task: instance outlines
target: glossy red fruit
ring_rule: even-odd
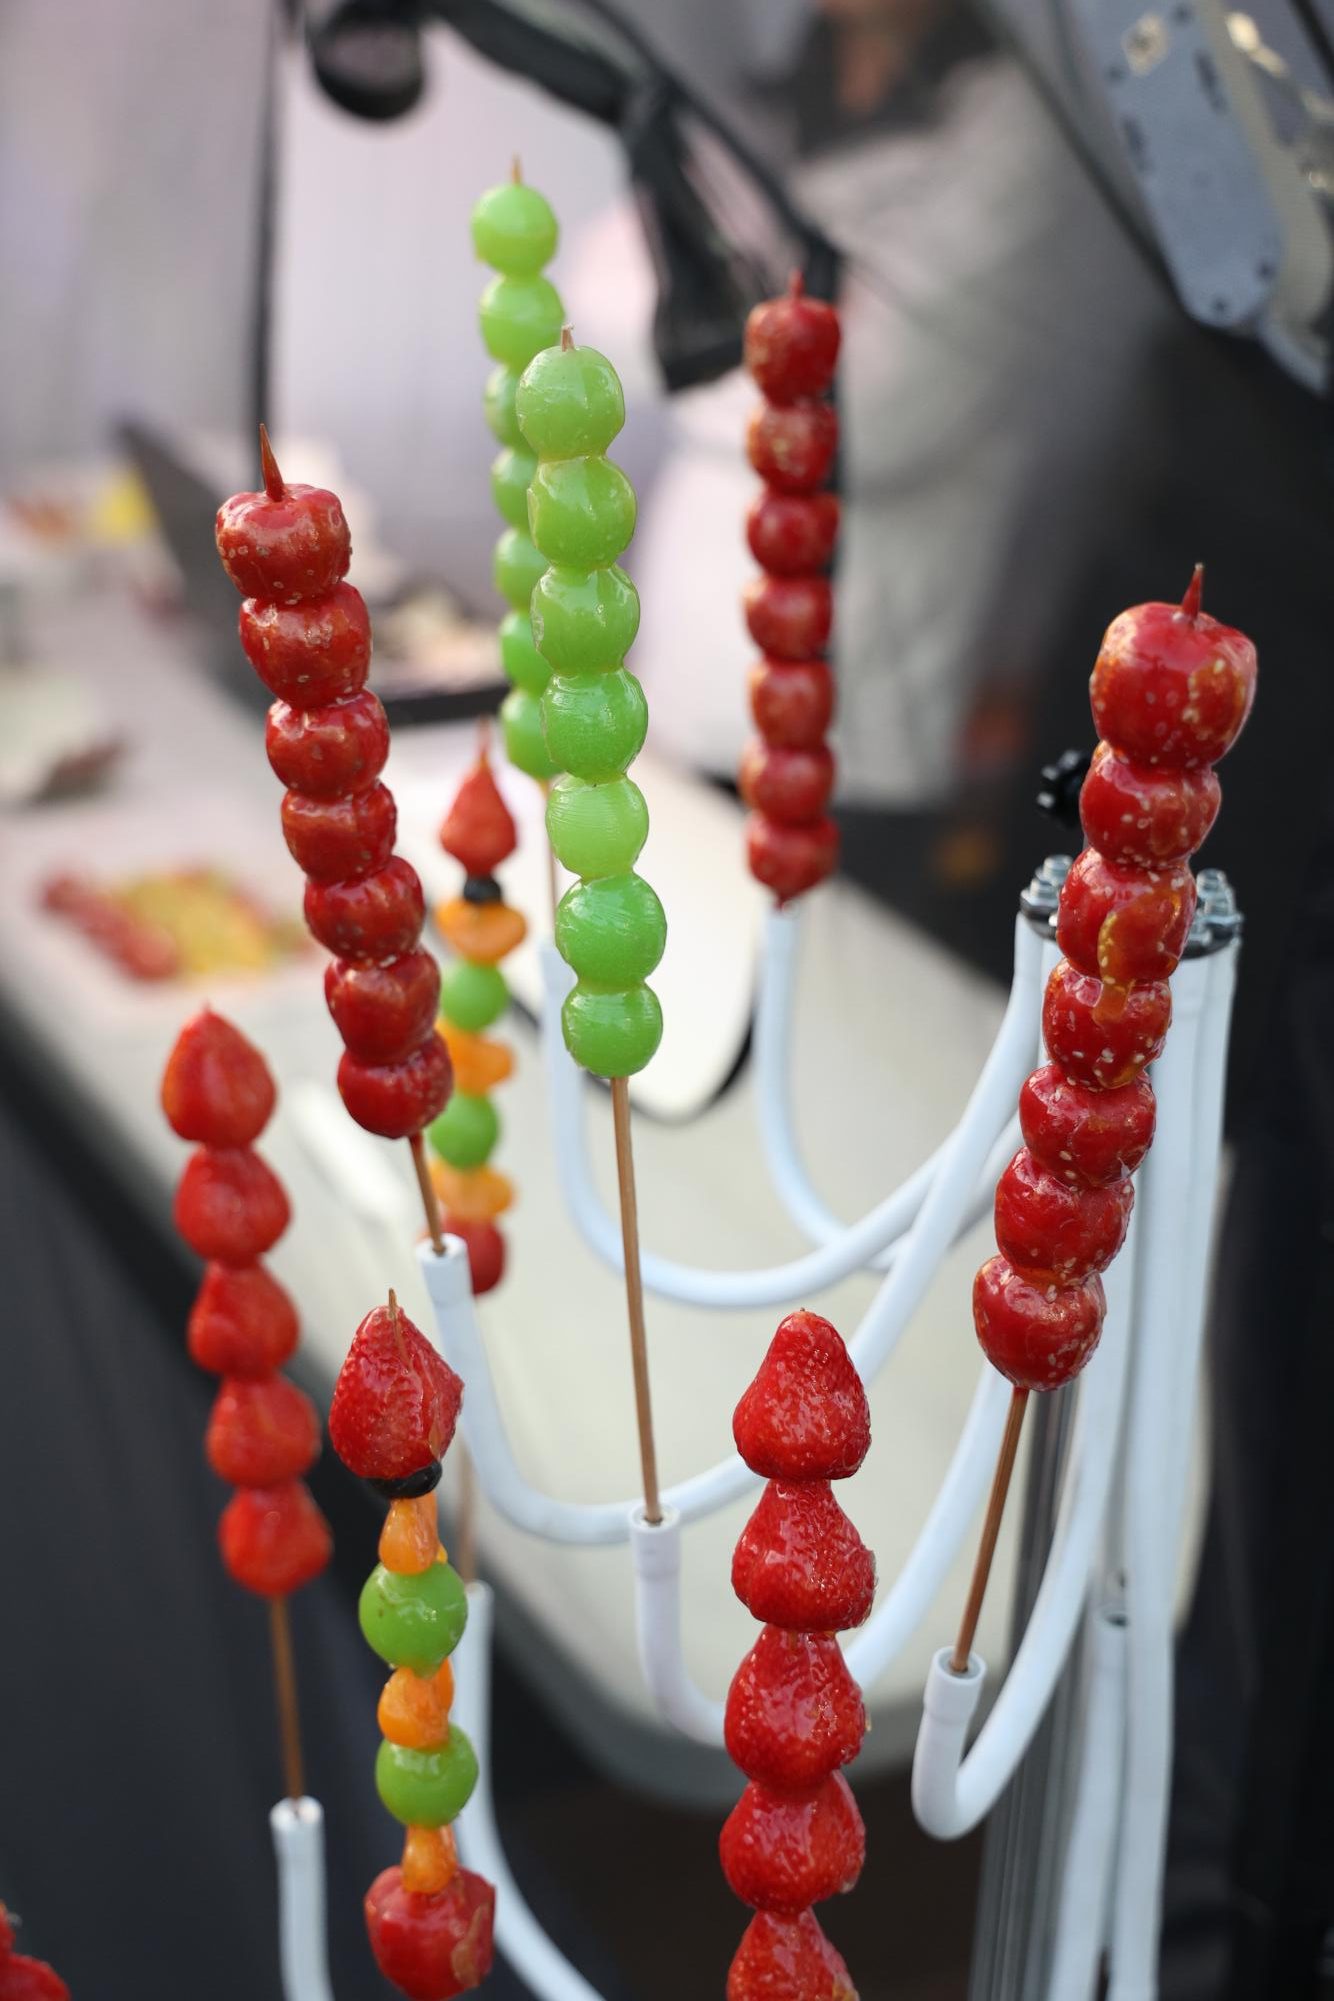
[[[721,1829],[719,1848],[723,1872],[733,1893],[754,1908],[792,1916],[827,1898],[854,1888],[865,1860],[865,1832],[859,1809],[842,1773],[827,1778],[813,1793],[793,1798],[750,1781]]]
[[[803,1308],[785,1317],[778,1327],[756,1376],[739,1401],[733,1416],[733,1435],[740,1455],[751,1470],[773,1480],[836,1479],[851,1476],[863,1462],[870,1445],[870,1415],[865,1390],[840,1334],[829,1321]]]
[[[771,1479],[734,1548],[732,1588],[756,1619],[794,1631],[835,1631],[859,1626],[870,1612],[875,1586],[875,1561],[825,1481],[782,1482]]]
[[[254,1378],[265,1377],[280,1367],[296,1349],[299,1332],[298,1314],[289,1295],[260,1263],[238,1268],[216,1263],[209,1264],[190,1314],[187,1330],[188,1351],[197,1365],[221,1376]]]
[[[338,583],[328,595],[291,606],[253,597],[243,602],[238,620],[241,644],[252,667],[271,693],[299,710],[320,707],[359,691],[365,684],[370,666],[372,643],[369,615],[359,592],[347,583]]]
[[[439,968],[431,954],[419,948],[382,963],[361,963],[339,958],[326,967],[324,982],[326,1003],[347,1049],[355,1057],[368,1064],[394,1064],[418,1049],[432,1028],[439,1008],[440,982]]]
[[[514,852],[518,840],[514,822],[495,781],[487,755],[483,753],[461,783],[438,834],[441,845],[472,876],[488,876]]]
[[[248,1265],[273,1246],[290,1222],[290,1205],[281,1183],[261,1158],[248,1148],[219,1149],[202,1147],[191,1156],[177,1189],[173,1211],[176,1228],[188,1244],[203,1258],[234,1266]]]
[[[332,1537],[327,1523],[303,1481],[296,1479],[266,1488],[242,1488],[230,1499],[219,1521],[218,1536],[223,1564],[234,1581],[262,1597],[278,1597],[290,1594],[321,1574],[332,1554]]]
[[[1050,1391],[1073,1379],[1091,1358],[1100,1337],[1106,1305],[1101,1280],[1094,1275],[1070,1287],[1035,1286],[1014,1271],[1002,1255],[984,1262],[973,1281],[973,1315],[979,1342],[992,1365],[1016,1386],[1036,1391]]]
[[[825,576],[800,576],[784,577],[763,575],[750,581],[743,594],[743,605],[748,629],[757,646],[775,659],[804,660],[822,657],[827,650],[832,622],[832,588]]]
[[[326,596],[345,575],[351,556],[350,534],[338,497],[328,490],[301,484],[286,486],[279,481],[266,483],[269,490],[238,493],[223,503],[215,519],[215,542],[225,570],[243,596],[293,602]]]
[[[383,867],[353,881],[307,882],[303,912],[312,935],[336,955],[354,960],[379,962],[402,956],[416,947],[425,916],[424,894],[417,872],[402,856],[393,856]]]
[[[1213,768],[1203,767],[1189,771],[1154,770],[1130,759],[1104,742],[1098,744],[1080,795],[1080,814],[1087,841],[1108,860],[1134,866],[1160,866],[1187,859],[1205,840],[1216,818],[1221,800],[1221,785]]]
[[[1134,1173],[1146,1155],[1154,1134],[1156,1107],[1151,1084],[1142,1074],[1133,1083],[1106,1091],[1068,1081],[1054,1062],[1034,1071],[1022,1087],[1019,1098],[1020,1124],[1026,1146],[1050,1173],[1073,1185],[1099,1187]]]
[[[279,700],[270,707],[266,731],[266,750],[271,767],[283,784],[318,800],[343,798],[368,789],[379,777],[388,756],[390,738],[386,717],[377,697],[367,688],[345,700],[305,712]]]
[[[359,1325],[338,1376],[329,1415],[329,1437],[340,1459],[358,1478],[399,1480],[428,1466],[446,1452],[454,1433],[463,1393],[461,1380],[395,1303],[374,1308]]]
[[[763,738],[771,746],[806,750],[821,745],[834,713],[834,679],[828,664],[822,660],[791,662],[764,658],[753,666],[748,677],[751,713]]]
[[[462,1239],[468,1250],[472,1292],[476,1296],[481,1296],[499,1284],[504,1275],[506,1260],[506,1243],[501,1232],[493,1222],[485,1219],[467,1219],[448,1213],[443,1220],[446,1233]]]
[[[729,1756],[747,1777],[780,1792],[806,1792],[857,1755],[867,1726],[862,1695],[847,1667],[838,1641],[828,1634],[792,1633],[768,1624],[732,1679],[725,1710],[724,1737]]]
[[[1133,1186],[1128,1177],[1099,1188],[1076,1188],[1045,1169],[1025,1147],[1017,1152],[999,1179],[994,1204],[996,1245],[1014,1269],[1034,1284],[1064,1286],[1106,1269],[1124,1242],[1133,1200]]]
[[[1167,981],[1147,981],[1127,988],[1110,986],[1060,960],[1054,969],[1045,992],[1042,1017],[1043,1034],[1048,1053],[1068,1079],[1102,1090],[1130,1084],[1161,1052],[1171,1020],[1171,993]]]
[[[789,749],[769,746],[755,738],[745,748],[739,769],[738,786],[744,804],[784,824],[808,823],[821,817],[834,784],[835,768],[832,752],[824,745],[809,749]]]
[[[757,304],[747,318],[744,339],[744,362],[764,395],[776,403],[787,403],[799,397],[823,395],[832,385],[840,343],[839,317],[833,305],[806,295],[800,273],[795,273],[787,295]]]
[[[236,1487],[271,1487],[295,1478],[307,1471],[319,1454],[320,1422],[312,1401],[280,1373],[261,1379],[233,1378],[223,1382],[215,1398],[205,1436],[205,1454],[214,1473]]]
[[[168,1059],[161,1085],[161,1103],[169,1123],[180,1138],[217,1147],[246,1147],[259,1135],[272,1113],[277,1095],[271,1074],[260,1051],[230,1023],[206,1006],[183,1027]]]
[[[1184,770],[1217,762],[1232,745],[1249,715],[1255,691],[1256,651],[1249,638],[1198,610],[1199,572],[1180,607],[1154,602],[1131,608],[1115,618],[1104,637],[1089,686],[1097,733],[1127,756],[1147,765]]]
[[[810,493],[826,485],[833,466],[838,440],[838,421],[830,404],[819,401],[798,401],[786,406],[762,405],[750,416],[745,447],[754,470],[771,486],[781,493]]]
[[[0,1961],[0,2001],[70,2001],[70,1989],[47,1962],[21,1954],[6,1954]]]
[[[284,795],[281,812],[284,836],[290,853],[308,877],[323,883],[358,878],[384,866],[392,856],[398,818],[392,793],[379,781],[366,790],[338,800],[316,799],[290,789]]]
[[[833,559],[840,519],[839,499],[833,493],[786,494],[765,488],[753,502],[747,517],[747,538],[750,550],[762,569],[774,575],[794,575],[826,571]]]
[[[478,1986],[490,1971],[494,1957],[493,1937],[495,1893],[491,1885],[474,1873],[461,1868],[444,1890],[429,1895],[403,1890],[400,1866],[385,1869],[367,1892],[364,1907],[371,1946],[380,1972],[411,2001],[447,2001]]]
[[[753,876],[773,891],[780,905],[812,888],[833,872],[839,857],[839,831],[834,821],[827,817],[808,823],[788,824],[759,813],[750,815],[746,823],[747,858]]]
[[[788,1917],[761,1911],[753,1915],[729,1968],[725,2001],[859,2001],[845,1963],[823,1932],[813,1911],[807,1910]]]
[[[451,1063],[443,1039],[430,1029],[416,1049],[400,1060],[380,1065],[363,1062],[349,1050],[341,1057],[337,1074],[338,1089],[349,1114],[362,1128],[386,1139],[410,1138],[438,1117],[449,1098],[453,1080]]]
[[[1186,862],[1159,868],[1126,867],[1107,860],[1093,848],[1086,848],[1073,865],[1060,890],[1056,932],[1059,948],[1077,969],[1119,986],[1146,979],[1168,979],[1181,958],[1196,906],[1196,885]]]

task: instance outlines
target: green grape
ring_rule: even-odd
[[[451,1722],[447,1740],[441,1745],[423,1749],[400,1746],[383,1739],[376,1759],[375,1780],[380,1799],[390,1814],[406,1826],[443,1827],[457,1818],[473,1792],[478,1778],[478,1763],[470,1740],[459,1726]]]
[[[534,542],[551,564],[591,571],[611,565],[632,539],[636,518],[636,500],[633,486],[620,469],[604,457],[594,456],[538,463],[528,491],[528,526]]]
[[[468,1032],[479,1032],[497,1020],[508,1005],[509,995],[505,978],[497,966],[458,960],[448,968],[442,979],[440,1012],[448,1023]]]
[[[536,645],[553,670],[566,675],[616,669],[631,649],[638,629],[640,613],[638,594],[628,575],[615,565],[589,572],[556,566],[548,569],[535,586],[531,598],[532,631]]]
[[[621,776],[642,750],[648,726],[648,707],[639,682],[623,668],[612,672],[574,676],[552,675],[542,699],[542,726],[548,749],[558,768],[593,783]]]
[[[392,1666],[405,1666],[424,1678],[433,1675],[460,1640],[467,1620],[466,1593],[459,1577],[449,1564],[438,1561],[424,1572],[412,1575],[393,1572],[378,1564],[365,1583],[359,1599],[359,1620],[364,1637],[374,1652]]]
[[[504,673],[513,686],[533,696],[540,696],[545,689],[552,671],[533,641],[530,616],[522,611],[510,610],[499,627],[501,662]]]
[[[428,1138],[433,1149],[443,1160],[456,1169],[465,1170],[481,1166],[489,1157],[498,1142],[500,1127],[498,1114],[488,1097],[468,1094],[455,1090],[447,1102],[444,1110],[428,1128]]]
[[[500,538],[496,546],[493,563],[493,578],[496,588],[511,607],[520,611],[528,611],[533,589],[545,570],[546,563],[523,528],[510,527]]]
[[[517,390],[516,412],[520,427],[533,450],[544,458],[558,460],[605,452],[623,427],[625,419],[624,394],[618,377],[609,360],[593,348],[556,346],[536,355],[524,372]]]
[[[662,904],[648,881],[631,872],[575,884],[562,898],[555,916],[555,940],[558,950],[580,979],[600,987],[625,989],[644,981],[660,962],[666,944],[667,924]]]
[[[527,499],[528,487],[536,467],[536,456],[526,448],[504,450],[493,462],[491,470],[491,490],[494,504],[504,520],[514,529],[527,533]]]
[[[625,990],[606,990],[578,982],[566,998],[562,1011],[562,1026],[566,1046],[577,1062],[593,1073],[607,1078],[629,1076],[644,1068],[659,1047],[663,1026],[660,1002],[651,988],[640,983]]]
[[[518,375],[502,364],[492,371],[485,386],[483,404],[486,421],[497,441],[508,448],[525,449],[525,441],[518,424],[515,406]]]
[[[484,192],[474,207],[471,219],[471,233],[476,254],[482,261],[510,277],[537,274],[554,257],[558,239],[558,223],[547,201],[534,189],[521,182],[510,182]]]
[[[558,342],[564,315],[561,300],[553,285],[542,276],[502,277],[492,280],[481,296],[479,314],[483,341],[493,358],[521,372],[539,351]]]
[[[507,756],[515,767],[539,782],[547,783],[558,774],[559,767],[553,763],[543,735],[540,698],[516,686],[505,698],[500,707],[499,715]]]
[[[588,879],[629,872],[640,852],[648,835],[648,811],[642,794],[632,780],[623,777],[597,786],[571,776],[564,776],[553,786],[547,805],[546,822],[549,841],[559,861],[573,873]]]

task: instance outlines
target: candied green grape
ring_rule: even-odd
[[[575,884],[562,898],[555,916],[555,942],[561,955],[583,981],[607,988],[628,988],[642,982],[659,964],[666,944],[667,924],[662,904],[648,881],[631,872]]]
[[[516,610],[528,611],[533,589],[545,570],[546,564],[524,528],[510,527],[500,538],[496,546],[493,563],[493,578],[497,589],[509,605]]]
[[[390,1814],[407,1826],[442,1827],[455,1820],[472,1794],[478,1777],[478,1764],[471,1741],[457,1724],[450,1722],[448,1738],[442,1745],[421,1749],[402,1746],[383,1740],[376,1758],[375,1777],[379,1797]]]
[[[458,960],[448,968],[442,979],[440,1012],[448,1023],[468,1032],[479,1032],[497,1020],[508,1005],[509,995],[504,975],[493,965]]]
[[[632,540],[636,518],[636,497],[631,483],[617,465],[598,455],[567,460],[538,462],[528,492],[528,526],[533,540],[549,563],[589,571],[610,566]]]
[[[556,566],[548,569],[535,586],[531,598],[532,633],[537,646],[553,671],[567,675],[617,669],[636,638],[640,614],[638,594],[625,571],[614,565],[588,572]]]
[[[558,293],[549,281],[541,276],[501,277],[492,280],[481,296],[479,314],[483,341],[493,358],[521,372],[539,351],[559,341],[564,312]]]
[[[465,1589],[455,1570],[445,1562],[438,1561],[425,1571],[414,1575],[395,1573],[378,1564],[366,1581],[359,1600],[359,1619],[363,1635],[373,1651],[391,1666],[405,1666],[424,1678],[434,1674],[459,1643],[468,1617]]]
[[[550,667],[537,648],[533,640],[530,615],[522,611],[512,609],[502,621],[499,630],[501,662],[504,673],[513,686],[533,696],[540,696],[545,689],[551,674]]]
[[[456,1091],[449,1098],[444,1110],[428,1127],[428,1138],[433,1149],[443,1160],[456,1169],[465,1170],[481,1166],[489,1157],[499,1140],[500,1122],[496,1110],[488,1097]]]
[[[558,860],[573,873],[586,878],[622,874],[632,869],[648,834],[648,811],[642,794],[632,780],[623,777],[597,786],[567,775],[554,784],[547,804],[546,823],[549,840]]]
[[[542,699],[542,726],[548,749],[559,769],[594,783],[622,775],[642,749],[648,726],[648,707],[639,682],[623,668],[610,673],[575,676],[552,675]]]
[[[525,441],[518,424],[515,405],[518,375],[502,364],[492,371],[485,386],[483,401],[484,413],[488,426],[499,443],[511,448],[525,449]]]
[[[527,276],[539,273],[555,254],[558,240],[558,224],[549,204],[537,191],[519,180],[490,189],[480,197],[471,214],[471,233],[477,257],[495,269],[509,276]]]
[[[491,472],[491,490],[494,504],[504,520],[514,529],[527,532],[527,501],[528,487],[536,467],[536,456],[526,448],[504,450],[493,462]]]
[[[543,735],[540,698],[516,686],[502,702],[499,715],[507,756],[514,766],[539,782],[548,782],[558,774],[559,767],[553,763]]]
[[[567,996],[562,1009],[562,1026],[566,1046],[577,1062],[593,1073],[607,1078],[629,1076],[645,1067],[660,1045],[663,1023],[660,1003],[652,989],[642,983],[621,991],[589,986],[580,980]]]
[[[559,460],[605,452],[625,424],[625,406],[621,383],[610,362],[594,348],[556,346],[536,355],[523,374],[516,395],[516,417],[531,448],[545,458]]]

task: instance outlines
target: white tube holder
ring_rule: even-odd
[[[323,1812],[319,1801],[307,1796],[296,1800],[285,1798],[271,1809],[270,1822],[278,1869],[280,1958],[284,2001],[334,2001],[327,1965]]]

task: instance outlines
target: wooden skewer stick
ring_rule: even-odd
[[[968,1596],[950,1663],[950,1670],[956,1674],[966,1673],[983,1603],[1015,1462],[1029,1393],[1026,1388],[1017,1387],[1013,1390]]]
[[[445,1249],[440,1210],[426,1157],[423,1132],[419,1131],[412,1136],[409,1142],[427,1225],[434,1253],[443,1257]]]
[[[611,1087],[629,1331],[646,1521],[656,1525],[662,1518],[651,1403],[629,1101],[627,1079],[612,1078]]]
[[[298,1800],[305,1796],[304,1770],[295,1667],[287,1600],[284,1596],[270,1599],[270,1627],[274,1680],[286,1787],[288,1799]]]
[[[453,1446],[457,1459],[457,1513],[456,1566],[459,1576],[466,1585],[477,1580],[477,1483],[473,1461],[461,1436],[456,1436]]]

